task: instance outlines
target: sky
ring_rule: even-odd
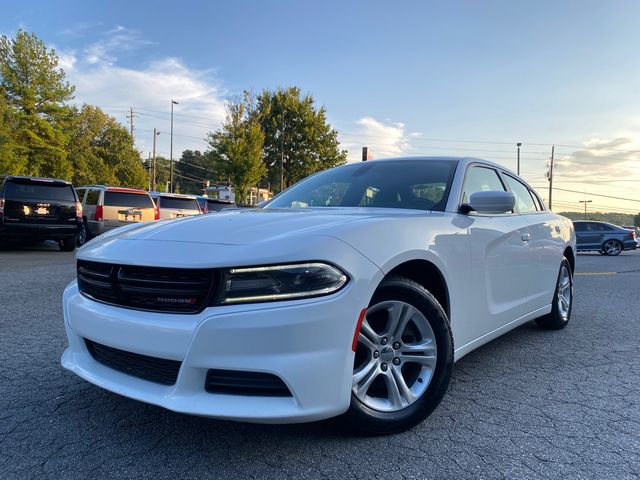
[[[521,174],[546,200],[548,192],[547,170],[552,148],[555,144],[554,210],[582,210],[581,200],[590,200],[589,210],[640,212],[640,84],[640,1],[593,1],[397,1],[233,1],[132,2],[41,1],[3,2],[0,33],[11,36],[19,29],[33,32],[57,53],[68,80],[76,86],[74,102],[98,105],[128,128],[132,108],[136,146],[146,157],[151,149],[153,128],[158,128],[157,152],[170,156],[170,105],[175,99],[173,153],[177,158],[183,149],[206,150],[206,133],[218,128],[225,117],[225,101],[238,97],[243,92],[297,85],[325,108],[350,161],[359,161],[361,146],[370,146],[376,158],[410,155],[473,156],[492,160],[516,171],[516,142],[521,142]]]

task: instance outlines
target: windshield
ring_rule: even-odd
[[[339,206],[344,207],[371,207],[431,210],[444,210],[457,161],[447,160],[394,160],[392,161],[379,161],[353,164],[325,171],[310,177],[293,186],[271,201],[265,208],[298,208]]]

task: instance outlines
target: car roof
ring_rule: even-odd
[[[58,183],[68,185],[73,185],[70,181],[59,179],[43,177],[30,176],[10,175],[0,175],[0,179],[7,180],[13,179],[26,180],[30,180],[38,182],[54,183]]]
[[[180,198],[197,199],[197,195],[187,194],[182,194],[163,192],[149,192],[149,194],[153,197],[171,197]]]

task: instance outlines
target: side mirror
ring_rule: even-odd
[[[515,203],[515,197],[512,192],[500,191],[480,191],[472,194],[468,203],[463,204],[460,209],[463,213],[467,213],[471,211],[484,214],[501,214],[510,212],[514,209]]]

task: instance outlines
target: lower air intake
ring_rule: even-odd
[[[207,373],[205,383],[205,390],[210,393],[252,396],[277,397],[289,397],[293,395],[284,383],[278,376],[268,373],[209,369]]]

